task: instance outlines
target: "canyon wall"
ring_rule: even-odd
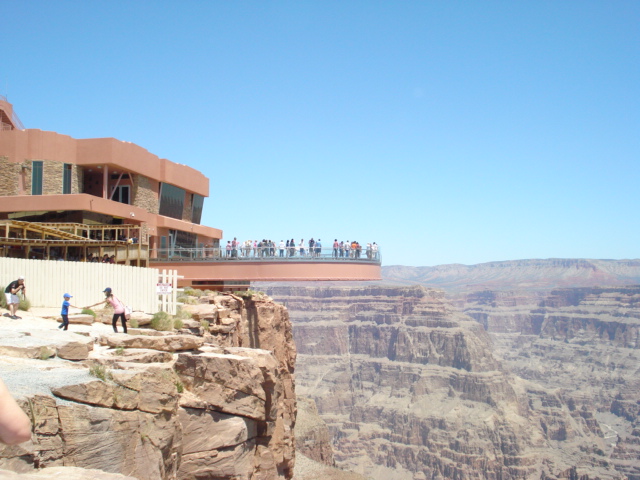
[[[592,432],[607,440],[602,447],[594,445],[584,452],[611,464],[619,472],[632,480],[640,480],[640,285],[612,287],[584,287],[565,289],[554,289],[547,292],[507,291],[487,291],[455,295],[455,304],[485,326],[493,341],[496,355],[519,377],[532,381],[540,387],[539,392],[556,391],[564,409],[568,408],[572,416],[584,418]],[[530,391],[531,401],[541,403],[536,392]]]
[[[523,290],[529,292],[554,288],[592,287],[601,285],[618,286],[633,284],[640,284],[640,259],[620,260],[570,259],[556,258],[554,259],[529,259],[493,262],[471,265],[450,264],[430,267],[382,266],[382,276],[384,284],[414,285],[418,284],[430,287],[440,288],[448,292],[467,292],[483,290]]]
[[[624,478],[600,452],[604,452],[608,441],[587,405],[569,403],[561,388],[550,389],[537,383],[535,378],[521,378],[512,374],[502,359],[492,353],[494,348],[490,335],[480,323],[458,309],[443,291],[420,287],[389,287],[375,285],[367,287],[299,287],[277,286],[261,287],[288,307],[298,350],[297,392],[314,400],[333,437],[334,457],[337,465],[375,479],[386,480],[448,478]],[[630,406],[625,403],[619,410],[627,412]]]
[[[16,446],[0,447],[0,468],[28,478],[42,470],[79,467],[113,473],[141,480],[270,480],[292,478],[295,458],[294,428],[296,413],[294,370],[296,352],[287,311],[267,298],[218,295],[191,300],[196,304],[185,307],[193,311],[193,319],[184,321],[184,326],[178,333],[129,328],[130,335],[106,333],[94,324],[85,327],[74,323],[81,320],[73,317],[70,332],[57,331],[54,322],[26,316],[22,322],[0,321],[0,369],[7,385],[33,421],[32,441]]]

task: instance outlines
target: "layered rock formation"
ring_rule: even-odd
[[[266,292],[287,305],[294,325],[294,335],[299,352],[297,373],[298,393],[314,399],[333,436],[334,455],[338,465],[379,480],[449,478],[621,478],[625,477],[606,456],[611,440],[589,406],[579,403],[569,403],[564,389],[542,386],[532,374],[523,379],[512,375],[498,356],[494,356],[491,339],[480,323],[458,310],[442,291],[417,287],[401,288],[374,286],[354,288],[324,287],[269,287]],[[620,400],[619,410],[629,416],[635,411],[625,397]],[[511,318],[509,322],[524,325],[527,321]],[[495,321],[487,315],[485,325]]]
[[[530,292],[535,290],[565,287],[588,287],[602,285],[616,286],[640,283],[640,260],[545,259],[528,259],[485,263],[474,265],[461,265],[457,264],[428,267],[386,266],[382,267],[382,276],[385,284],[422,285],[444,289],[449,292],[477,291],[482,289],[499,290],[524,290]]]
[[[295,480],[365,480],[367,478],[356,473],[335,468],[335,461],[333,457],[332,438],[326,424],[319,415],[315,402],[311,399],[304,397],[297,397],[298,412],[295,429],[296,449]]]
[[[529,392],[530,401],[539,405],[546,404],[547,417],[552,418],[560,410],[567,410],[597,436],[604,439],[603,445],[592,445],[584,453],[613,465],[616,470],[634,480],[640,479],[640,361],[640,286],[619,287],[589,287],[553,290],[547,293],[488,291],[456,296],[456,303],[485,326],[494,341],[496,354],[520,377],[533,381],[539,387]],[[565,437],[573,435],[573,429],[555,422],[556,436]],[[556,392],[556,398],[552,403],[542,399],[549,391]]]
[[[36,478],[37,469],[53,474],[53,468],[74,466],[122,475],[103,478],[130,478],[154,480],[192,479],[241,480],[292,479],[295,455],[293,431],[296,409],[293,375],[296,353],[286,309],[264,298],[243,298],[232,296],[200,297],[200,304],[194,307],[207,321],[190,321],[180,333],[130,330],[135,335],[96,333],[95,327],[75,327],[77,332],[51,332],[52,323],[29,319],[29,332],[22,331],[19,323],[0,324],[0,338],[11,337],[12,349],[0,346],[0,351],[12,356],[0,356],[1,370],[8,386],[33,421],[33,441],[14,447],[0,447],[0,468]],[[69,339],[88,347],[83,359],[70,362],[55,354],[69,344]],[[51,354],[35,359],[35,353],[44,349]],[[38,334],[37,324],[48,330],[45,335]]]

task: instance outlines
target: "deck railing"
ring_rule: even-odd
[[[356,262],[381,263],[381,255],[380,250],[369,250],[365,248],[359,250],[344,250],[329,248],[321,248],[320,251],[309,252],[307,248],[302,250],[295,248],[241,248],[229,250],[222,248],[183,248],[178,247],[171,249],[150,249],[150,261],[179,261],[216,262],[227,261],[234,262],[238,261],[265,262],[298,262],[302,261],[309,262]]]

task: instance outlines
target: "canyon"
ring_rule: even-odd
[[[29,480],[58,475],[64,478],[194,480],[344,480],[511,479],[640,480],[640,262],[551,259],[498,262],[473,266],[383,267],[384,281],[372,283],[257,284],[258,293],[189,296],[182,307],[190,316],[176,332],[158,332],[144,327],[150,320],[142,315],[127,336],[110,332],[110,311],[100,312],[97,319],[74,315],[69,333],[56,330],[57,313],[30,312],[23,321],[0,320],[0,366],[5,382],[34,423],[32,440],[22,445],[0,447],[0,479]]]
[[[634,261],[553,260],[496,262],[477,266],[407,267],[383,267],[384,281],[374,285],[307,284],[300,286],[265,284],[258,287],[288,308],[298,352],[296,376],[298,396],[313,400],[331,435],[332,461],[340,467],[377,480],[415,480],[445,478],[513,478],[640,479],[640,332],[640,262]]]

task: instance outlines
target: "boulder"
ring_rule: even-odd
[[[202,304],[188,305],[182,305],[182,310],[187,312],[191,314],[193,319],[198,321],[205,320],[211,323],[215,323],[218,317],[218,308],[213,304],[206,304]]]
[[[277,368],[277,362],[271,353],[265,350],[234,348],[225,354],[209,352],[198,355],[179,354],[174,368],[184,384],[185,388],[207,403],[211,408],[223,412],[247,417],[263,421],[272,419],[271,407],[275,406],[274,397],[274,384]]]
[[[183,328],[190,329],[199,329],[201,326],[201,322],[197,320],[191,319],[186,319],[184,320],[183,321]]]
[[[84,360],[88,358],[89,354],[93,349],[93,339],[80,337],[78,341],[71,341],[56,346],[56,355],[61,358],[68,360],[72,360],[76,361],[80,360]]]
[[[120,350],[115,350],[111,349],[94,356],[92,356],[92,360],[98,363],[106,365],[114,365],[118,363],[127,362],[147,364],[150,363],[166,363],[173,360],[173,355],[169,352],[147,349],[128,348]]]
[[[69,324],[74,325],[90,325],[94,323],[95,319],[93,315],[85,314],[73,314],[68,316]],[[57,322],[60,323],[62,322],[62,318],[60,315],[57,319]]]
[[[169,352],[196,350],[204,344],[204,340],[199,337],[187,335],[178,335],[156,336],[119,334],[102,335],[99,340],[100,344],[115,348],[120,347],[150,349]]]
[[[174,412],[178,405],[179,394],[176,387],[177,379],[173,371],[168,368],[139,365],[135,368],[124,370],[105,370],[105,380],[98,380],[86,383],[52,388],[52,393],[58,397],[85,404],[122,410],[138,410],[153,414]]]
[[[153,317],[152,315],[141,312],[134,312],[136,311],[132,312],[130,316],[129,322],[130,324],[133,320],[137,320],[138,326],[145,326],[150,324]]]

